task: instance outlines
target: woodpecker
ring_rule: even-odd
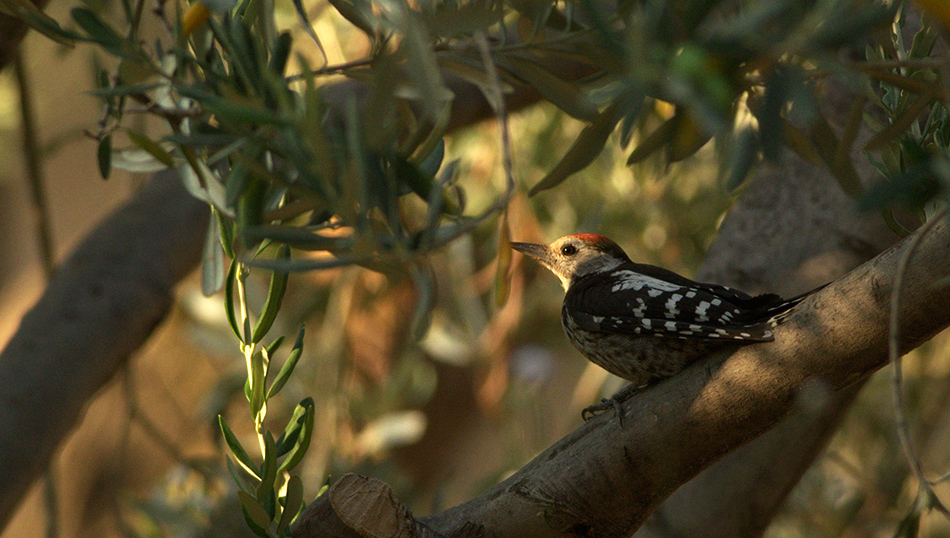
[[[699,283],[662,268],[633,262],[615,241],[597,234],[584,233],[562,237],[549,245],[512,243],[514,249],[536,259],[559,278],[566,292],[562,308],[562,326],[570,342],[591,361],[613,374],[631,382],[630,388],[635,389],[674,375],[699,358],[717,349],[732,345],[745,345],[773,340],[773,329],[807,296],[817,290],[786,300],[774,294],[754,296],[722,285]],[[606,408],[603,404],[587,411]]]

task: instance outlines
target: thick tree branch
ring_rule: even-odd
[[[742,348],[732,354],[720,353],[692,366],[678,376],[642,392],[623,404],[623,430],[612,413],[603,414],[552,446],[504,482],[478,498],[435,515],[419,519],[421,523],[445,536],[466,535],[476,529],[488,536],[552,536],[578,534],[625,537],[638,527],[659,503],[683,483],[732,450],[762,434],[793,411],[806,412],[821,403],[813,400],[824,393],[846,390],[887,362],[887,307],[897,263],[906,241],[853,271],[807,301],[776,333],[776,342]],[[943,221],[924,239],[902,294],[901,330],[903,351],[911,350],[950,324],[950,287],[934,288],[934,283],[947,275],[950,257],[950,226]],[[294,537],[334,536],[313,531],[312,521],[304,517],[295,529]],[[332,490],[309,506],[308,513],[319,513],[326,504],[334,505]],[[344,514],[340,520],[353,520],[353,514]],[[348,507],[365,505],[352,500]]]
[[[0,500],[0,525],[1,529],[37,474],[45,468],[62,438],[73,428],[88,400],[115,374],[133,351],[142,345],[172,306],[174,285],[197,264],[208,217],[206,205],[192,198],[172,174],[160,174],[129,202],[103,222],[62,265],[42,297],[21,322],[21,326],[0,355],[0,441],[0,473],[5,477]]]

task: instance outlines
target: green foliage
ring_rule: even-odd
[[[238,341],[248,371],[244,391],[259,447],[258,462],[221,417],[220,423],[246,524],[259,536],[285,536],[304,499],[303,484],[293,471],[305,454],[314,433],[315,401],[303,397],[276,439],[265,424],[269,402],[286,386],[303,355],[304,327],[275,377],[268,374],[285,337],[269,340],[293,271],[360,265],[414,284],[412,335],[422,337],[433,320],[436,274],[430,258],[459,236],[474,235],[485,245],[485,224],[500,213],[515,194],[510,186],[470,204],[465,193],[478,188],[459,178],[464,167],[442,141],[449,128],[457,81],[475,85],[499,116],[503,96],[530,88],[563,112],[542,135],[572,135],[566,143],[537,142],[543,161],[538,180],[527,180],[542,220],[557,222],[555,205],[604,194],[608,180],[578,181],[603,152],[624,151],[627,167],[666,166],[691,158],[713,140],[721,185],[737,190],[762,159],[779,160],[789,151],[828,168],[847,193],[867,208],[889,213],[896,201],[918,210],[945,197],[950,180],[950,136],[945,67],[930,58],[938,33],[925,24],[908,48],[900,37],[904,25],[899,3],[866,0],[657,2],[392,1],[330,0],[331,11],[367,41],[363,55],[334,66],[307,58],[306,49],[324,46],[308,16],[314,6],[292,0],[293,14],[304,30],[280,27],[274,12],[261,0],[209,2],[210,18],[191,27],[181,21],[197,15],[196,5],[169,4],[158,16],[169,32],[146,45],[139,35],[145,1],[123,2],[121,25],[86,6],[72,9],[70,30],[19,0],[0,0],[7,10],[62,43],[89,42],[115,59],[114,73],[99,69],[95,91],[106,107],[96,155],[103,178],[114,168],[149,170],[175,166],[191,191],[215,209],[205,249],[202,288],[209,295],[223,286],[226,318]],[[634,244],[658,243],[653,206],[633,214],[621,198],[594,216],[583,213],[570,221],[643,232]],[[817,87],[833,76],[864,90],[844,131],[834,132],[818,104]],[[709,229],[725,203],[693,204],[674,193],[642,199],[681,209],[704,227],[685,225],[682,260],[703,249]],[[862,184],[851,156],[863,122],[876,126],[877,134],[862,146],[885,180],[868,188]],[[267,295],[259,309],[248,301],[247,279],[256,270],[272,270]],[[131,110],[161,119],[163,132],[149,135],[127,125]],[[508,260],[501,253],[495,288],[504,296]],[[842,52],[868,43],[864,62]],[[866,101],[879,103],[882,116],[865,115]],[[581,124],[572,131],[563,127],[568,116]],[[623,150],[609,144],[616,131]],[[308,254],[291,257],[291,248]]]
[[[273,325],[287,289],[288,272],[281,268],[273,271],[265,300],[252,329],[250,309],[245,291],[249,267],[234,259],[225,280],[225,300],[229,323],[241,343],[240,347],[246,359],[247,375],[244,390],[260,446],[262,461],[257,465],[222,416],[218,417],[225,444],[240,467],[242,474],[228,461],[236,482],[241,488],[238,494],[245,520],[254,533],[265,538],[289,535],[289,525],[297,515],[302,502],[302,482],[291,473],[308,450],[313,431],[314,401],[307,397],[297,406],[277,441],[264,424],[268,403],[288,381],[302,354],[304,330],[302,326],[290,353],[274,380],[267,383],[272,358],[285,340],[282,335],[266,346],[260,344]],[[290,260],[290,248],[283,244],[275,250],[277,263]],[[221,237],[234,237],[223,233]],[[263,244],[259,254],[267,247]],[[209,241],[216,246],[218,241]]]

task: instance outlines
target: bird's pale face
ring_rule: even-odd
[[[512,248],[536,259],[555,274],[560,280],[565,290],[569,287],[571,280],[590,274],[611,270],[629,260],[617,244],[602,236],[594,234],[576,234],[560,238],[549,245],[544,245],[525,243],[512,243]]]

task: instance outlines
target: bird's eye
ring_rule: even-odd
[[[577,247],[571,244],[568,244],[561,247],[560,251],[562,255],[567,256],[571,256],[577,253]]]

